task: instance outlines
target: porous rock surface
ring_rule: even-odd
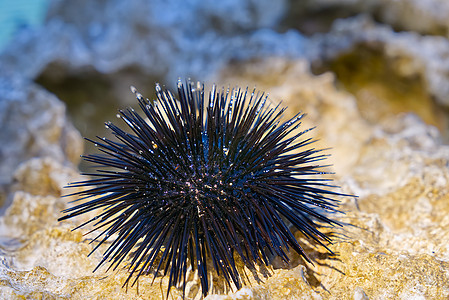
[[[422,77],[429,92],[439,102],[447,106],[449,102],[449,76],[448,72],[449,64],[449,42],[446,38],[438,36],[423,36],[413,32],[394,32],[390,26],[377,24],[364,14],[353,18],[336,20],[328,33],[316,35],[312,37],[308,46],[307,56],[312,61],[333,61],[339,56],[348,52],[361,50],[357,47],[379,50],[393,66],[393,70],[403,78],[414,77]],[[388,81],[383,84],[388,85]]]
[[[11,183],[14,170],[23,162],[34,157],[49,157],[60,163],[70,163],[76,166],[79,161],[79,157],[83,150],[83,145],[80,134],[67,119],[65,105],[51,93],[25,79],[12,77],[8,78],[0,77],[0,162],[0,186],[6,187]]]
[[[292,253],[289,266],[277,261],[269,271],[272,276],[258,281],[250,278],[251,283],[238,291],[224,291],[219,282],[207,299],[358,299],[415,298],[442,299],[449,296],[448,260],[449,252],[447,239],[449,207],[448,170],[449,148],[441,144],[437,130],[410,114],[397,115],[382,125],[373,126],[361,117],[353,95],[335,89],[333,76],[329,73],[318,76],[310,75],[308,62],[275,59],[228,67],[217,75],[216,82],[250,82],[269,92],[272,100],[283,99],[290,116],[301,109],[308,112],[303,124],[305,128],[318,125],[309,135],[321,138],[316,147],[331,147],[336,180],[343,192],[359,195],[358,200],[350,197],[342,199],[342,208],[346,213],[337,219],[351,224],[338,231],[342,235],[331,248],[337,255],[333,257],[323,249],[306,241],[298,234],[315,265],[308,264]],[[85,216],[59,224],[56,220],[69,199],[60,199],[64,183],[79,177],[73,168],[62,165],[52,158],[34,158],[23,163],[15,170],[11,204],[0,218],[3,263],[0,267],[1,281],[0,295],[4,298],[62,298],[83,299],[87,297],[125,299],[159,299],[166,287],[167,277],[152,285],[150,276],[141,278],[137,287],[120,288],[128,273],[122,269],[106,272],[104,267],[92,275],[92,270],[101,258],[102,249],[87,257],[93,246],[82,235],[87,229],[73,232],[69,230],[94,215]],[[198,296],[198,285],[193,281],[188,285],[189,297]],[[182,296],[175,288],[172,293],[175,298]],[[260,75],[270,73],[270,78]]]
[[[277,23],[287,9],[286,1],[252,0],[240,1],[232,0],[218,3],[214,1],[186,1],[181,4],[176,1],[150,1],[132,0],[121,3],[116,1],[51,1],[48,21],[42,29],[22,32],[3,52],[0,67],[1,72],[16,73],[17,71],[30,78],[35,78],[52,63],[60,64],[77,73],[82,68],[89,67],[101,73],[113,73],[125,68],[134,67],[144,73],[175,80],[180,76],[204,76],[214,71],[229,60],[235,58],[244,59],[266,54],[291,55],[302,42],[301,35],[288,33],[280,35],[269,29]],[[293,47],[285,47],[285,40],[291,41]]]
[[[359,196],[342,198],[341,209],[346,213],[335,217],[348,225],[334,231],[340,236],[330,248],[335,256],[297,235],[314,264],[308,264],[292,252],[289,265],[276,260],[267,271],[272,277],[249,278],[246,285],[238,291],[226,290],[219,279],[214,279],[214,288],[206,299],[447,299],[449,295],[449,150],[438,130],[428,124],[438,113],[434,111],[449,104],[449,44],[447,40],[446,6],[441,0],[391,1],[304,1],[303,8],[307,13],[328,7],[351,7],[353,12],[371,15],[385,23],[380,25],[365,15],[335,21],[328,32],[307,37],[295,30],[280,32],[272,29],[288,11],[288,1],[226,1],[218,6],[215,1],[189,2],[179,11],[177,2],[156,1],[150,4],[146,1],[82,1],[52,1],[49,20],[42,29],[22,32],[0,56],[0,250],[0,299],[162,299],[169,278],[140,277],[138,285],[121,287],[129,273],[121,268],[107,272],[105,267],[92,271],[101,259],[102,247],[88,257],[95,244],[89,244],[93,235],[84,236],[90,227],[75,231],[70,230],[96,215],[92,213],[60,224],[57,219],[72,197],[60,197],[74,191],[62,188],[69,182],[81,179],[76,166],[82,153],[82,139],[67,118],[64,104],[54,95],[32,82],[53,63],[63,65],[65,69],[56,75],[62,77],[91,68],[103,74],[112,74],[122,69],[138,68],[142,74],[157,76],[161,82],[188,75],[225,85],[253,86],[270,93],[272,102],[282,100],[290,117],[300,111],[307,113],[302,128],[316,127],[307,136],[319,138],[314,147],[327,149],[335,180],[342,192]],[[412,105],[394,112],[384,101],[392,87],[388,77],[379,79],[374,90],[366,81],[352,93],[343,91],[337,80],[340,57],[356,54],[361,50],[380,53],[379,58],[397,78],[418,84],[423,96],[417,99],[426,105],[434,100],[437,106],[423,109]],[[192,280],[187,286],[188,298],[200,298],[198,281]],[[173,299],[181,299],[181,290],[172,289]],[[320,75],[313,75],[310,69],[321,69]],[[405,31],[396,33],[391,26]],[[193,17],[201,13],[205,18]]]
[[[104,74],[113,74],[128,69],[134,69],[142,74],[155,77],[166,82],[173,82],[179,77],[205,78],[213,74],[231,61],[243,61],[249,59],[274,56],[289,58],[302,58],[319,63],[331,60],[359,45],[369,49],[381,49],[387,58],[395,60],[394,70],[403,77],[422,76],[430,93],[443,105],[449,106],[449,79],[446,71],[449,65],[449,43],[445,37],[432,35],[422,36],[412,24],[424,24],[428,21],[437,22],[439,26],[447,26],[445,14],[449,7],[439,0],[411,1],[374,1],[369,5],[363,1],[342,1],[340,5],[354,7],[354,12],[367,13],[353,18],[337,20],[328,32],[307,37],[294,30],[276,30],[282,17],[288,14],[289,4],[285,1],[227,1],[217,7],[216,1],[187,2],[180,8],[177,2],[132,0],[122,4],[112,1],[73,1],[51,1],[48,21],[42,28],[21,32],[0,54],[0,73],[7,76],[18,75],[33,80],[50,67],[58,64],[63,70],[58,73],[59,80],[70,75],[82,74],[88,69]],[[395,16],[401,12],[407,15],[415,11],[426,16],[402,27],[410,31],[396,32],[391,27],[395,23],[386,21],[383,26],[371,21],[376,11],[380,11],[396,20]],[[310,1],[301,8],[305,13],[316,10],[317,6],[323,8],[337,6],[335,1]],[[402,9],[392,10],[391,7],[406,7],[412,7],[405,13]],[[125,79],[118,75],[114,83],[118,84]],[[445,16],[441,21],[435,14]]]
[[[306,17],[311,12],[315,13],[338,9],[346,11],[346,14],[365,14],[373,16],[385,23],[401,30],[405,30],[418,32],[422,34],[440,35],[449,36],[449,24],[447,21],[447,16],[449,12],[449,3],[444,0],[305,0],[297,3],[293,2],[296,7],[297,13],[301,14]]]

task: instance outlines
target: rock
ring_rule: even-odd
[[[0,128],[3,128],[0,132],[0,162],[0,184],[6,185],[11,183],[13,172],[21,162],[34,157],[49,157],[60,163],[69,163],[76,165],[79,161],[79,157],[82,152],[83,147],[80,135],[67,119],[64,104],[53,95],[45,90],[24,80],[0,78]]]
[[[67,184],[68,182],[75,181],[79,177],[79,173],[74,170],[73,167],[67,167],[62,165],[50,157],[46,157],[42,158],[32,158],[19,165],[15,172],[13,177],[14,179],[13,190],[23,191],[33,195],[42,195],[40,196],[51,195],[57,197],[61,197],[62,195],[67,194],[67,189],[63,189]]]
[[[341,184],[343,192],[357,194],[358,200],[347,197],[342,198],[342,208],[347,214],[336,216],[340,221],[352,224],[332,231],[340,235],[330,247],[335,256],[296,233],[314,265],[305,263],[298,255],[292,253],[289,265],[278,262],[266,270],[271,276],[256,278],[248,277],[249,283],[240,290],[226,291],[218,278],[208,299],[281,299],[302,297],[306,299],[340,299],[353,297],[357,299],[390,298],[409,299],[413,297],[446,298],[448,289],[447,261],[449,256],[447,227],[449,211],[448,167],[449,147],[442,145],[437,131],[412,114],[397,115],[380,124],[373,125],[365,120],[357,109],[356,100],[352,95],[337,90],[334,86],[334,77],[328,73],[317,76],[310,74],[308,62],[302,61],[271,59],[230,66],[216,76],[217,82],[241,83],[251,82],[263,90],[270,92],[270,102],[282,99],[289,108],[286,118],[301,110],[310,113],[304,120],[304,128],[318,126],[310,135],[321,138],[316,148],[332,147],[336,183]],[[13,203],[0,220],[1,232],[16,232],[0,243],[15,253],[14,258],[6,254],[7,264],[0,267],[4,280],[13,289],[3,288],[0,292],[9,297],[48,295],[78,299],[89,297],[114,297],[159,299],[168,282],[168,277],[158,277],[153,285],[151,276],[142,276],[138,285],[124,289],[120,287],[129,273],[123,268],[107,272],[104,266],[92,275],[91,271],[101,259],[105,244],[87,258],[93,247],[81,234],[87,232],[91,226],[71,233],[70,229],[94,217],[94,213],[59,224],[55,221],[59,212],[67,203],[53,195],[61,194],[60,186],[63,181],[55,172],[61,168],[50,159],[38,158],[19,166],[14,176],[16,183]],[[187,298],[199,297],[198,282],[194,280],[188,283]],[[32,187],[37,182],[52,182],[43,185],[43,192]],[[172,297],[181,297],[181,291],[173,288]],[[62,167],[62,173],[67,179],[72,173]],[[14,241],[22,238],[27,242],[23,245]]]
[[[12,195],[12,202],[6,210],[4,215],[0,219],[0,230],[3,238],[18,239],[27,239],[30,235],[51,225],[57,224],[57,219],[61,210],[65,207],[64,203],[54,196],[47,196],[33,195],[20,191],[18,191]]]
[[[286,0],[275,1],[229,0],[219,4],[214,1],[189,1],[180,6],[178,2],[132,0],[125,4],[114,1],[80,1],[51,1],[47,22],[41,27],[20,31],[7,47],[0,54],[0,75],[7,77],[18,77],[37,82],[53,92],[61,99],[69,104],[69,110],[78,129],[87,137],[105,134],[97,124],[103,127],[103,123],[115,115],[118,108],[135,104],[128,86],[133,85],[146,94],[152,93],[155,81],[174,83],[179,77],[206,78],[232,60],[241,60],[274,55],[295,57],[303,50],[305,39],[298,31],[290,30],[281,33],[273,29],[285,13],[287,6]]]
[[[394,32],[391,27],[375,23],[369,18],[365,16],[357,16],[357,17],[336,21],[329,33],[314,36],[308,45],[307,56],[310,60],[320,63],[334,61],[340,56],[352,51],[360,51],[359,47],[380,51],[389,64],[393,64],[392,70],[403,78],[412,78],[417,77],[423,79],[425,88],[436,101],[445,106],[449,105],[449,76],[447,71],[449,67],[449,41],[443,37],[435,36],[421,36],[413,32]],[[382,83],[387,86],[392,83],[386,81]]]
[[[346,174],[354,165],[357,159],[357,154],[369,138],[369,126],[361,117],[356,105],[355,99],[349,94],[335,89],[334,83],[335,77],[330,73],[314,76],[310,74],[308,63],[303,60],[295,61],[275,58],[252,63],[236,64],[223,70],[216,80],[221,83],[227,83],[232,86],[236,85],[243,86],[256,86],[258,90],[269,92],[271,100],[275,102],[282,100],[283,104],[288,107],[285,117],[292,117],[299,112],[303,112],[307,115],[302,121],[302,129],[315,128],[306,136],[318,138],[313,147],[320,148],[332,148],[328,152],[333,154],[328,159],[337,174]]]
[[[407,299],[418,297],[442,299],[448,297],[448,276],[445,272],[449,253],[447,245],[447,216],[449,212],[449,190],[447,186],[449,175],[449,146],[443,145],[437,129],[425,124],[413,114],[402,114],[390,117],[388,121],[378,124],[366,123],[355,105],[355,98],[334,88],[330,73],[315,77],[308,74],[306,63],[281,60],[272,60],[235,66],[223,71],[220,81],[249,82],[264,90],[270,91],[271,98],[284,100],[293,113],[300,110],[311,112],[305,119],[306,127],[317,126],[316,133],[327,145],[319,144],[319,148],[330,146],[338,182],[342,184],[345,192],[360,196],[355,203],[349,198],[344,199],[343,209],[347,215],[340,220],[353,224],[341,232],[345,237],[330,248],[337,253],[337,260],[327,255],[326,251],[312,246],[305,251],[316,260],[315,266],[307,265],[306,278],[315,292],[306,299],[342,299],[354,296],[363,299],[392,298]],[[269,282],[251,289],[254,293],[260,289],[268,289],[262,294],[277,299],[287,298],[290,292],[284,289],[278,296],[271,295]],[[274,276],[284,281],[275,283],[276,288],[286,284],[288,276],[282,274],[287,270],[276,270]],[[300,292],[303,288],[299,283],[294,289]]]
[[[352,7],[353,12],[369,12],[395,27],[416,31],[395,32],[390,25],[377,24],[364,15],[336,21],[329,32],[306,37],[294,29],[281,32],[279,25],[288,9],[286,2],[262,1],[189,2],[181,10],[178,3],[130,1],[126,3],[94,1],[73,2],[61,0],[52,2],[50,15],[44,27],[21,32],[10,46],[0,54],[0,202],[2,206],[0,217],[0,279],[0,298],[67,298],[160,299],[167,287],[169,278],[142,276],[135,286],[121,287],[129,274],[124,261],[115,271],[103,266],[93,273],[108,245],[103,245],[89,256],[98,242],[91,240],[99,231],[86,235],[93,227],[92,223],[76,231],[71,230],[102,212],[93,212],[62,223],[57,220],[72,198],[60,196],[80,190],[63,190],[67,182],[79,180],[75,167],[82,152],[82,139],[67,119],[65,107],[55,96],[32,82],[44,72],[50,73],[55,82],[87,74],[101,75],[111,82],[126,81],[143,75],[142,85],[154,77],[167,82],[187,74],[203,79],[208,83],[256,87],[270,93],[270,101],[283,100],[288,109],[285,118],[291,117],[300,111],[307,113],[301,128],[315,128],[306,135],[319,139],[313,147],[326,148],[333,166],[325,167],[342,192],[359,196],[341,198],[341,209],[346,213],[333,216],[346,225],[342,228],[324,229],[336,241],[330,248],[335,254],[295,233],[314,264],[309,264],[291,252],[289,264],[274,259],[271,267],[261,269],[253,279],[249,270],[246,284],[239,291],[225,288],[222,279],[215,277],[213,290],[206,299],[423,299],[445,299],[449,297],[449,239],[449,149],[438,130],[428,124],[449,104],[448,63],[449,44],[447,38],[446,6],[439,0],[416,1],[320,1],[301,3],[310,11],[318,11],[324,7]],[[196,274],[190,274],[186,299],[199,298],[201,294]],[[345,81],[338,67],[354,58],[348,72],[355,72],[345,83],[347,88],[362,83],[360,88],[341,89],[339,83]],[[405,102],[416,94],[415,101],[423,104],[399,109],[393,104],[385,104],[386,99]],[[382,70],[361,82],[364,69],[372,74],[379,65]],[[170,298],[182,299],[182,291],[173,287]],[[422,23],[405,17],[411,11],[412,16],[422,16]],[[441,30],[441,36],[424,36],[420,33],[436,33]]]
[[[397,28],[409,31],[415,31],[424,34],[449,36],[449,25],[446,17],[449,12],[449,4],[443,0],[434,0],[418,1],[420,0],[404,1],[384,0],[377,10],[381,20]],[[415,21],[419,19],[419,23]]]
[[[446,17],[449,12],[449,6],[446,0],[384,0],[380,1],[372,0],[317,0],[307,1],[293,2],[290,10],[290,14],[294,14],[295,20],[292,16],[290,22],[296,24],[293,22],[318,25],[326,22],[327,19],[345,18],[351,16],[365,14],[375,18],[381,22],[389,25],[395,28],[399,31],[412,31],[427,35],[443,35],[447,37],[449,34],[449,25]],[[320,22],[313,22],[312,17],[319,18]]]
[[[32,158],[19,165],[17,169],[14,173],[14,183],[10,188],[10,192],[9,196],[12,200],[0,218],[0,234],[2,238],[25,240],[35,233],[58,224],[57,220],[60,216],[60,212],[64,209],[69,198],[61,199],[61,196],[69,193],[67,189],[63,191],[62,189],[71,181],[79,180],[79,174],[74,170],[73,166],[64,166],[49,156],[44,158]]]

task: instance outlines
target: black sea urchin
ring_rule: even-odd
[[[178,81],[178,97],[156,85],[157,99],[154,104],[132,89],[147,120],[131,109],[121,110],[119,115],[129,128],[129,133],[110,123],[106,124],[118,141],[101,138],[97,141],[88,140],[97,145],[102,154],[87,155],[83,159],[101,167],[109,167],[88,175],[94,178],[75,183],[70,186],[89,188],[71,195],[78,195],[83,202],[64,211],[61,221],[98,209],[103,209],[96,218],[81,225],[95,222],[93,227],[104,231],[93,240],[99,242],[93,251],[108,240],[113,239],[97,268],[107,262],[115,269],[127,257],[130,274],[125,284],[135,275],[134,284],[141,274],[163,271],[164,276],[169,274],[168,295],[172,286],[182,284],[185,293],[186,275],[188,267],[198,271],[203,295],[207,294],[209,287],[207,260],[211,261],[216,272],[230,284],[241,287],[242,278],[236,266],[236,257],[249,267],[254,267],[257,261],[269,265],[269,255],[277,255],[287,262],[287,249],[291,248],[308,260],[306,255],[289,228],[288,221],[307,237],[319,243],[330,242],[330,238],[319,230],[321,224],[340,225],[328,217],[329,213],[337,211],[337,201],[332,197],[340,194],[330,190],[329,179],[315,178],[323,172],[317,163],[326,157],[321,151],[309,147],[313,139],[300,139],[306,131],[298,131],[303,114],[299,114],[284,123],[280,120],[285,109],[267,104],[267,96],[241,89],[216,90],[214,85],[207,101],[204,86],[188,81],[186,87]]]

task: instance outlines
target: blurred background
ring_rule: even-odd
[[[0,0],[0,77],[21,77],[39,84],[65,102],[71,119],[83,136],[104,135],[104,122],[115,116],[117,109],[136,104],[129,85],[135,85],[141,93],[151,99],[155,81],[173,88],[177,78],[206,81],[231,64],[271,57],[307,60],[314,75],[332,71],[337,86],[355,95],[362,114],[369,121],[376,122],[385,115],[406,111],[415,112],[428,123],[438,127],[447,140],[447,107],[449,103],[449,66],[448,23],[449,5],[446,1],[392,1],[323,0],[305,1],[236,0],[220,1],[145,1],[141,0],[121,1],[85,1],[39,0],[34,1]]]

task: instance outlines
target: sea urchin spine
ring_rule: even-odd
[[[73,193],[81,203],[63,211],[65,215],[59,219],[64,220],[98,209],[102,209],[97,217],[79,226],[94,222],[94,228],[103,230],[92,242],[98,242],[93,251],[115,235],[97,268],[107,262],[114,270],[126,259],[130,273],[125,285],[134,277],[133,285],[142,274],[163,272],[164,276],[169,274],[168,295],[172,286],[181,284],[185,293],[187,271],[189,267],[198,271],[203,295],[207,294],[209,287],[207,261],[211,260],[214,270],[230,284],[240,288],[243,280],[236,266],[236,257],[252,269],[257,262],[269,265],[269,255],[276,255],[288,262],[287,250],[291,247],[308,261],[307,256],[289,228],[289,222],[307,237],[321,244],[330,242],[330,238],[320,231],[321,224],[341,225],[336,221],[329,218],[329,213],[338,212],[335,197],[342,194],[330,190],[329,179],[323,179],[316,176],[324,173],[317,163],[327,157],[321,151],[309,147],[313,142],[312,138],[300,139],[306,131],[298,131],[303,114],[299,114],[285,122],[280,121],[285,109],[269,105],[266,95],[239,89],[217,90],[214,85],[207,100],[203,84],[188,81],[185,87],[179,80],[177,98],[171,92],[156,85],[157,101],[151,102],[132,89],[147,120],[132,109],[121,110],[119,115],[129,128],[127,132],[109,122],[105,124],[116,137],[116,141],[103,138],[93,141],[102,153],[88,155],[83,158],[101,168],[95,173],[86,173],[93,178],[74,183],[70,187],[84,187],[83,191]]]

